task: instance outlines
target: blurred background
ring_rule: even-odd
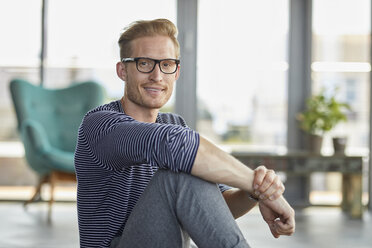
[[[24,157],[25,153],[17,128],[17,120],[9,89],[9,82],[17,77],[49,89],[65,88],[76,82],[91,80],[99,83],[106,91],[106,102],[121,98],[125,84],[116,76],[115,65],[119,58],[118,39],[125,26],[138,19],[167,18],[178,25],[181,48],[181,76],[171,100],[162,110],[175,112],[184,116],[189,125],[228,152],[259,153],[283,155],[295,151],[306,150],[305,134],[300,128],[296,116],[304,109],[309,96],[323,92],[330,97],[337,89],[336,99],[349,105],[347,120],[323,135],[322,156],[334,156],[332,137],[347,137],[346,156],[357,156],[363,158],[362,201],[365,208],[369,207],[371,173],[369,155],[371,144],[371,1],[367,0],[166,0],[149,1],[109,0],[0,0],[0,166],[0,199],[4,204],[22,202],[30,198],[38,181],[38,175],[30,169]],[[311,174],[308,189],[310,205],[340,205],[342,200],[342,174],[337,172]],[[75,204],[76,194],[76,183],[58,184],[55,193],[55,201]],[[50,198],[48,185],[42,189],[42,199]],[[296,183],[286,186],[297,188]]]

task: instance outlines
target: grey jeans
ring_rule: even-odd
[[[146,248],[155,247],[168,248],[189,247],[191,238],[199,248],[210,247],[216,248],[241,247],[249,247],[230,211],[217,185],[184,173],[175,173],[168,170],[159,170],[154,176],[138,201],[129,218],[123,231],[122,236],[114,238],[111,244],[111,248],[130,248],[137,247]]]

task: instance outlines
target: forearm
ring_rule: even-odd
[[[234,188],[223,192],[223,196],[231,212],[235,219],[240,217],[247,213],[249,211],[255,206],[257,205],[257,201],[249,197],[248,193],[244,191],[239,189]]]
[[[218,183],[222,183],[245,191],[253,194],[253,187],[254,171],[227,153],[223,151],[202,137],[200,137],[200,144],[198,150],[191,172],[191,174],[207,181]]]
[[[261,191],[262,183],[256,178],[260,173],[255,172],[231,156],[209,142],[200,136],[200,143],[191,172],[191,174],[208,181],[218,183],[222,183],[240,189],[237,193],[225,191],[224,194],[225,199],[234,217],[238,217],[250,210],[253,206],[252,202],[243,203],[243,201],[249,200],[248,193],[253,194],[253,182],[259,186],[258,191],[262,193],[268,190]],[[276,238],[282,235],[289,235],[293,234],[295,227],[294,211],[282,196],[271,199],[272,194],[268,193],[266,197],[262,197],[262,194],[259,194],[261,200],[259,204],[260,210],[265,220],[269,225],[271,231]],[[275,189],[282,188],[275,181],[269,179],[273,184],[268,188]],[[266,177],[270,174],[264,173],[266,182]],[[245,193],[245,196],[239,195]],[[280,192],[283,192],[284,188]]]

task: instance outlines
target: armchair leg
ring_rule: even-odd
[[[37,198],[41,198],[41,188],[43,184],[48,182],[49,180],[49,175],[45,175],[40,178],[38,183],[35,189],[35,191],[33,195],[30,199],[25,202],[24,203],[24,207],[25,207],[30,203],[34,202]]]
[[[52,172],[50,175],[49,184],[50,182],[50,199],[48,203],[48,222],[51,222],[52,204],[53,206],[54,200],[54,191],[56,182],[58,179],[58,177],[57,172]]]
[[[34,195],[28,200],[24,203],[24,207],[26,208],[26,206],[30,203],[34,202],[38,197],[41,197],[41,188],[44,183],[46,183],[50,185],[50,198],[48,202],[48,212],[47,219],[49,223],[51,222],[52,208],[52,206],[54,202],[54,192],[56,184],[59,181],[71,181],[76,182],[76,175],[73,173],[69,173],[58,171],[52,171],[50,174],[42,176],[39,181],[36,187]]]

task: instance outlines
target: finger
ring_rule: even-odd
[[[280,188],[282,189],[280,189],[273,194],[268,197],[268,199],[273,200],[275,200],[279,198],[283,195],[284,191],[284,189]]]
[[[274,238],[279,238],[280,236],[281,235],[277,232],[277,228],[275,224],[276,223],[273,223],[269,224],[269,227],[272,234]]]
[[[289,220],[285,223],[279,220],[276,220],[275,223],[275,229],[277,233],[281,235],[285,235],[289,236],[293,234],[295,231],[295,226],[294,221]]]
[[[253,182],[253,186],[256,191],[259,188],[263,181],[266,175],[267,170],[265,166],[261,165],[254,170],[255,173]]]
[[[276,176],[274,180],[274,181],[265,192],[260,195],[264,197],[261,199],[267,199],[274,200],[280,197],[283,193],[285,189],[284,185],[283,184],[278,176]]]
[[[281,229],[286,229],[288,231],[289,235],[291,235],[295,232],[296,228],[296,226],[294,218],[292,218],[288,219],[285,223],[281,222],[278,223],[280,224],[278,224]]]
[[[270,228],[272,234],[274,238],[279,238],[280,236],[281,235],[277,233],[275,229],[272,229]]]
[[[257,189],[261,194],[265,192],[271,185],[275,180],[275,179],[277,176],[273,170],[267,170],[266,174],[262,182],[262,183],[258,189]]]
[[[294,229],[293,228],[287,229],[285,229],[279,228],[277,225],[276,230],[275,228],[277,234],[280,235],[290,236],[293,235],[294,231]]]

